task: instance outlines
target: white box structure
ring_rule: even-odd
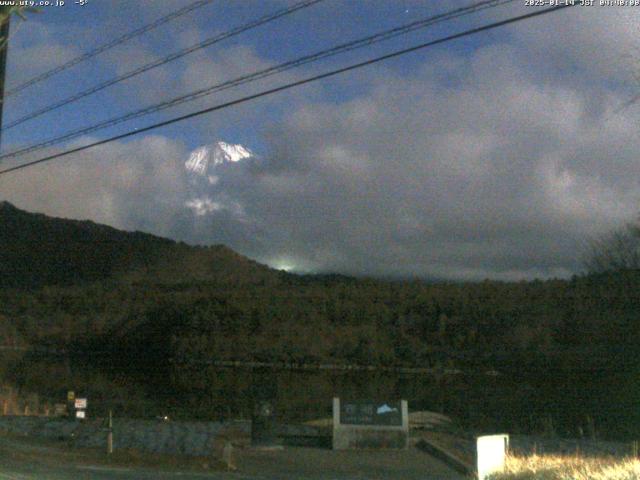
[[[477,438],[477,468],[479,480],[486,480],[490,474],[504,472],[505,462],[509,444],[509,435],[505,434],[494,435],[482,436]]]

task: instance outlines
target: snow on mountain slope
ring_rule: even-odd
[[[238,144],[231,144],[220,141],[210,146],[203,146],[193,151],[185,164],[185,168],[189,171],[199,175],[206,175],[210,168],[214,168],[219,165],[230,162],[237,162],[254,156],[252,152],[243,146]]]
[[[215,199],[215,192],[213,188],[218,182],[219,178],[216,172],[217,167],[231,163],[236,163],[256,156],[249,149],[239,144],[232,144],[219,141],[211,145],[205,145],[194,150],[185,163],[185,167],[190,177],[192,198],[185,202],[185,206],[193,211],[197,217],[221,210],[229,209],[224,202]],[[238,206],[233,204],[234,210],[238,210]]]

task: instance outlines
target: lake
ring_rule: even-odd
[[[66,357],[3,352],[1,374],[3,384],[18,392],[22,402],[38,402],[40,409],[46,404],[64,403],[68,389],[89,400],[88,415],[103,416],[110,409],[118,416],[149,418],[164,416],[184,420],[215,420],[229,418],[250,418],[256,399],[269,399],[273,404],[276,417],[283,422],[301,422],[331,416],[331,403],[334,396],[352,399],[408,400],[410,411],[428,410],[444,413],[456,419],[461,426],[476,432],[551,433],[573,437],[594,431],[602,438],[626,440],[640,437],[638,412],[640,404],[637,376],[626,372],[584,372],[570,375],[537,370],[496,375],[474,372],[454,374],[424,374],[342,370],[336,371],[202,367],[172,366],[167,368],[133,361],[123,370],[123,362],[91,361]]]

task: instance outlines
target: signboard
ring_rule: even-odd
[[[365,400],[355,401],[345,401],[340,404],[340,424],[347,425],[388,426],[403,426],[401,401],[381,402],[369,401]]]
[[[87,407],[87,399],[85,398],[76,398],[75,401],[75,409],[82,410],[86,409]]]
[[[76,418],[79,419],[84,419],[86,418],[85,411],[83,410],[77,410],[76,413]]]
[[[54,415],[57,416],[62,416],[66,415],[67,411],[67,405],[62,403],[56,403],[54,406]]]
[[[509,440],[509,436],[505,434],[496,435],[482,436],[477,438],[477,467],[479,480],[484,480],[494,473],[504,472],[505,463]]]
[[[67,398],[68,401],[70,402],[74,401],[75,397],[75,392],[73,391],[68,391]]]
[[[408,444],[409,425],[408,414],[408,404],[406,400],[396,401],[348,400],[343,401],[339,398],[333,398],[333,432],[332,445],[335,450],[359,448],[406,448]]]

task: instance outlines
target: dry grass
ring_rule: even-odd
[[[512,456],[508,457],[505,473],[490,476],[492,480],[640,480],[640,460],[633,458],[620,459],[611,457],[589,458],[578,456],[537,455],[523,457],[519,456]]]

